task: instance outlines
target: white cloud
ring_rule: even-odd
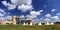
[[[40,18],[40,20],[43,20],[43,18]]]
[[[32,5],[24,5],[25,4],[18,6],[18,9],[23,11],[21,12],[24,12],[32,9]]]
[[[33,19],[31,18],[36,18],[38,16],[34,15],[26,15],[26,17],[30,19],[30,18]]]
[[[55,9],[50,10],[53,12],[57,10]]]
[[[32,2],[32,0],[11,0],[12,3],[18,5],[25,4],[30,5]]]
[[[49,18],[45,18],[44,21],[46,22],[50,22],[51,19]]]
[[[29,11],[33,9],[31,4],[32,2],[32,0],[11,0],[12,4],[18,5],[18,9],[22,11],[23,12],[25,12],[29,10]]]
[[[43,10],[38,11],[41,12],[43,12]]]
[[[6,6],[8,9],[8,10],[12,10],[16,8],[17,5],[19,7],[17,8],[23,12],[25,12],[29,10],[29,11],[33,9],[31,4],[32,2],[32,0],[11,0],[11,3],[6,1],[2,1],[2,4]]]
[[[24,18],[26,16],[22,15],[21,14],[20,18]]]
[[[52,16],[54,17],[50,17],[57,20],[60,18],[57,16]]]
[[[34,15],[30,15],[30,18],[36,18],[38,16]]]
[[[27,15],[25,16],[32,19],[35,18],[40,15],[42,14],[39,12],[43,12],[41,10],[39,11],[32,11],[31,10],[30,15]]]
[[[5,20],[5,17],[0,17],[0,20]]]
[[[46,14],[45,17],[51,17],[51,15],[50,14]]]
[[[8,2],[8,9],[11,10],[15,9],[16,7],[16,5],[10,4]]]
[[[0,12],[4,12],[4,10],[0,8]]]
[[[38,11],[32,11],[31,10],[30,15],[40,15],[40,12]]]
[[[0,13],[0,16],[4,16],[5,14]]]
[[[7,1],[1,1],[4,6],[7,6]]]
[[[4,16],[6,12],[4,11],[5,10],[0,8],[0,16]]]
[[[5,17],[0,17],[0,20],[12,20],[12,16],[7,16]]]
[[[12,16],[7,16],[6,19],[8,20],[12,20]]]
[[[26,15],[26,17],[30,17],[30,15]]]
[[[7,3],[7,1],[2,1],[2,4],[8,8],[10,10],[17,8],[16,7],[16,5],[12,4],[8,3],[10,2]]]
[[[59,16],[53,16],[52,18],[51,16],[52,22],[56,22],[59,21]]]
[[[45,18],[44,20],[49,21],[50,19],[49,18]]]
[[[30,15],[26,15],[28,21],[30,19]]]
[[[60,13],[55,14],[58,15],[60,15]]]
[[[0,8],[0,18],[6,16],[4,15],[9,15],[9,13],[5,12],[5,10]]]

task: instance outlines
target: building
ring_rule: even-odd
[[[13,17],[13,25],[16,25],[16,18],[18,17],[14,16]]]
[[[13,17],[13,25],[19,24],[28,25],[32,25],[32,20],[21,20],[20,17],[14,16]]]
[[[54,22],[46,22],[45,25],[54,25]]]
[[[6,21],[4,20],[2,20],[1,23],[2,25],[6,25]]]
[[[20,17],[14,16],[13,15],[12,20],[1,20],[0,24],[4,25],[9,24],[17,25],[18,24],[28,25],[32,25],[32,20],[21,20]]]
[[[1,20],[0,24],[2,25],[6,25],[11,24],[14,22],[6,20]]]
[[[32,20],[21,20],[21,23],[24,25],[32,25]]]
[[[39,24],[38,22],[38,25],[42,25],[41,21]]]

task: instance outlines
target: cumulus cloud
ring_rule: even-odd
[[[4,6],[7,6],[7,1],[1,1]]]
[[[43,18],[40,18],[40,20],[43,20]]]
[[[40,12],[38,11],[31,11],[30,14],[33,15],[40,15]]]
[[[49,18],[45,18],[44,21],[46,22],[50,22],[51,19]]]
[[[0,8],[0,12],[4,12],[4,10]]]
[[[44,11],[42,10],[38,10],[40,11],[30,11],[30,15],[26,15],[26,17],[31,18],[35,18],[40,15],[42,14],[40,13]]]
[[[35,16],[31,15],[26,15],[27,19],[32,19],[38,17],[34,15]]]
[[[30,18],[36,18],[38,16],[34,15],[30,15]]]
[[[44,22],[55,22],[59,21],[59,16],[55,15],[57,16],[52,16],[49,14],[48,13],[44,19]]]
[[[38,11],[41,12],[43,12],[43,10]]]
[[[51,22],[51,14],[46,14],[43,22]]]
[[[30,15],[26,15],[26,17],[30,17]]]
[[[0,17],[0,20],[12,20],[12,16],[7,16],[5,17]]]
[[[57,10],[55,9],[50,10],[53,12]]]
[[[32,19],[35,18],[40,15],[42,14],[40,13],[44,10],[39,10],[41,11],[31,11],[30,14],[31,15],[27,15],[25,16]]]
[[[15,9],[16,7],[16,5],[10,4],[8,4],[8,9],[11,10]]]
[[[55,14],[58,15],[60,15],[60,13]]]
[[[33,10],[32,4],[31,6],[32,0],[11,0],[12,4],[18,5],[18,9],[22,11],[23,12],[25,12],[29,10],[29,12],[32,8]]]
[[[26,15],[28,21],[29,20],[32,18],[34,18],[29,15]]]
[[[59,16],[55,16],[51,17],[52,21],[55,22],[59,21]]]
[[[5,20],[5,17],[0,17],[0,20]]]
[[[44,20],[49,21],[50,19],[49,18],[45,18]]]
[[[19,8],[18,9],[23,11],[21,12],[24,12],[32,9],[32,5],[25,5],[23,4],[17,7]]]
[[[4,6],[5,6],[10,10],[17,8],[15,7],[17,6],[8,2],[7,4],[7,1],[1,1]]]
[[[8,8],[10,10],[12,10],[16,8],[17,5],[18,7],[19,8],[17,9],[22,10],[22,12],[25,12],[29,10],[29,11],[33,9],[32,4],[31,6],[32,0],[11,0],[11,3],[6,1],[2,1],[2,4]]]
[[[58,16],[52,16],[54,17],[50,17],[56,20],[60,19],[59,18]]]
[[[26,16],[22,15],[21,14],[20,18],[24,18]]]
[[[18,5],[25,4],[30,5],[32,2],[32,0],[11,0],[12,3]]]
[[[0,16],[4,16],[6,12],[4,11],[5,10],[0,8]]]
[[[12,20],[12,16],[7,16],[6,19],[8,20]]]
[[[4,16],[5,14],[0,13],[0,16]]]
[[[45,17],[51,17],[51,14],[46,14]]]

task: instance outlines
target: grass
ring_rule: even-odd
[[[26,25],[28,26],[18,25],[0,25],[0,30],[60,30],[60,24],[56,24],[58,25],[45,25],[37,26],[39,25],[30,26]]]

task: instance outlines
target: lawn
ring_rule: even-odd
[[[60,24],[56,24],[58,25],[42,25],[40,26],[36,25],[32,26],[28,26],[18,25],[0,25],[0,30],[60,30]]]

